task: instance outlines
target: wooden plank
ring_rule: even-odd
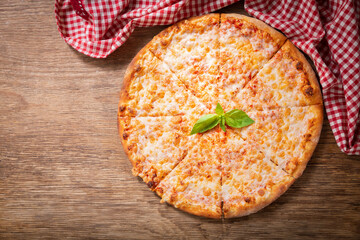
[[[325,238],[342,239],[346,238],[359,239],[360,166],[359,156],[348,156],[340,152],[336,144],[327,120],[326,119],[319,144],[303,176],[291,187],[287,193],[271,205],[258,213],[244,218],[220,221],[192,216],[165,204],[160,204],[157,196],[148,190],[141,180],[132,176],[130,164],[120,144],[117,132],[116,117],[118,98],[124,72],[133,57],[151,38],[162,30],[164,26],[137,29],[126,43],[107,59],[93,59],[76,52],[61,39],[57,31],[53,11],[53,1],[18,1],[2,0],[0,4],[0,117],[0,239],[65,238],[124,239],[150,239],[154,238],[183,239],[193,238],[212,239],[241,239],[245,238],[268,239],[272,238],[301,239]],[[244,13],[242,1],[219,11]]]

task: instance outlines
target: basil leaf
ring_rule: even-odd
[[[216,114],[220,115],[224,114],[224,113],[223,109],[219,103],[218,102],[215,110]]]
[[[192,131],[191,131],[190,135],[192,135],[196,133],[201,133],[211,129],[218,125],[220,121],[220,116],[219,116],[216,114],[210,114],[203,116],[197,121],[193,127]]]
[[[226,131],[225,122],[225,118],[223,115],[219,117],[221,118],[220,121],[220,127],[225,133]]]
[[[245,112],[238,109],[233,109],[233,110],[226,112],[225,115],[226,116],[233,118],[241,118],[245,116],[247,116],[247,114]]]
[[[231,110],[225,113],[223,109],[218,102],[215,110],[216,114],[209,114],[201,117],[194,125],[190,135],[197,133],[201,133],[209,130],[220,124],[220,128],[226,133],[226,128],[225,124],[231,127],[238,128],[245,127],[255,122],[244,112],[238,109]]]
[[[254,123],[254,120],[253,120],[244,112],[240,110],[236,109],[235,109],[225,113],[225,116],[226,124],[231,127],[238,128],[244,127]]]

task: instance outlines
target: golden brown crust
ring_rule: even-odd
[[[305,145],[304,146],[304,152],[302,155],[301,159],[299,159],[300,165],[297,166],[297,167],[291,175],[295,178],[299,178],[302,174],[306,167],[308,162],[310,159],[316,147],[319,140],[322,128],[323,122],[323,105],[319,104],[320,105],[316,105],[310,106],[311,110],[309,111],[313,111],[315,116],[310,123],[308,132],[305,134],[304,139],[301,144]]]
[[[130,119],[130,117],[119,117],[118,115],[118,121],[117,119],[118,125],[118,129],[121,141],[126,154],[129,158],[129,159],[133,166],[134,167],[136,166],[136,162],[134,158],[133,160],[132,158],[129,151],[129,146],[126,139],[126,134],[128,133],[125,133],[126,121],[127,123]]]
[[[276,188],[272,190],[272,191],[269,197],[264,201],[257,203],[253,205],[249,205],[245,207],[240,208],[237,206],[232,205],[226,212],[224,208],[224,217],[227,218],[232,218],[244,216],[254,213],[262,209],[267,206],[273,202],[279,197],[294,183],[295,179],[296,178],[290,177],[286,181],[276,186]]]
[[[191,23],[191,25],[199,24],[201,25],[205,25],[210,23],[219,24],[220,18],[220,14],[218,13],[213,13],[205,15],[192,17],[188,19],[184,20],[180,22],[179,21],[179,25],[182,25],[186,23],[187,22]]]
[[[203,217],[205,217],[217,219],[221,218],[221,208],[220,205],[218,211],[209,211],[207,207],[202,207],[196,203],[184,203],[177,205],[176,204],[178,200],[178,196],[175,196],[174,199],[169,200],[171,201],[165,201],[167,202],[173,206],[186,212],[195,215]],[[155,192],[162,198],[163,198],[163,193],[167,191],[166,190],[163,185],[162,187],[159,186],[155,188]],[[163,199],[161,202],[165,202]]]
[[[183,204],[179,206],[175,206],[176,199],[175,198],[173,202],[168,202],[168,203],[177,208],[191,214],[203,217],[214,218],[212,219],[217,219],[221,218],[221,208],[219,208],[219,211],[210,211],[207,209],[198,205],[189,203],[185,205],[186,204]],[[162,199],[163,193],[161,192],[167,191],[162,188],[157,187],[155,190],[159,197],[160,196]]]
[[[193,17],[180,21],[173,25],[163,30],[152,39],[146,47],[148,47],[152,52],[157,53],[154,49],[158,44],[163,47],[166,47],[171,41],[174,34],[180,32],[182,28],[190,27],[189,26],[190,24],[194,25],[194,23],[198,22],[202,23],[204,22],[208,22],[212,17],[217,16],[219,17],[219,14],[207,14],[209,15],[197,16]]]
[[[239,14],[221,14],[221,21],[224,21],[234,19],[239,19],[245,21],[254,25],[259,29],[269,34],[273,39],[279,46],[280,47],[285,43],[286,39],[286,37],[281,33],[277,31],[276,30],[265,23],[257,19],[243,15]]]
[[[221,209],[218,210],[220,211],[215,212],[211,211],[207,211],[207,210],[198,205],[193,205],[189,204],[191,205],[182,206],[178,208],[188,213],[203,217],[206,217],[216,219],[220,219],[221,217]]]
[[[139,176],[139,172],[140,174],[142,169],[140,161],[138,163],[138,159],[134,158],[136,155],[133,156],[130,152],[130,150],[132,146],[128,144],[127,138],[129,137],[129,133],[125,130],[128,128],[127,125],[130,121],[130,117],[118,117],[118,128],[121,141],[126,154],[128,157],[133,167],[132,170],[132,174],[135,176]],[[143,175],[143,180],[148,186],[151,190],[155,190],[154,189],[158,183],[158,179],[155,177],[148,177],[147,175]],[[152,170],[150,169],[147,171],[149,172]]]
[[[322,101],[322,97],[320,87],[314,71],[309,63],[303,54],[292,44],[290,40],[287,40],[281,49],[282,52],[289,55],[288,56],[286,56],[290,58],[294,60],[292,61],[297,61],[296,65],[298,70],[303,70],[304,73],[308,82],[304,87],[303,90],[304,94],[308,99],[309,104],[323,104]]]

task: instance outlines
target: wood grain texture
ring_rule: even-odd
[[[327,120],[325,120],[320,142],[303,176],[281,197],[268,207],[256,214],[237,219],[219,221],[192,216],[165,204],[160,204],[157,196],[148,190],[141,180],[132,176],[130,164],[121,146],[117,131],[116,117],[119,94],[125,69],[135,55],[151,38],[162,30],[164,26],[137,29],[123,46],[106,59],[92,59],[75,51],[60,38],[55,22],[53,1],[19,1],[1,0],[0,5],[0,210],[0,239],[61,239],[65,238],[110,239],[269,239],[277,238],[292,239],[360,239],[360,156],[348,156],[342,153],[337,146]],[[243,1],[218,11],[244,13]]]

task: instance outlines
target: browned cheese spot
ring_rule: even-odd
[[[187,187],[187,184],[185,183],[181,180],[180,181],[180,186],[178,187],[178,191],[181,192],[185,191]]]
[[[299,62],[296,63],[296,69],[298,70],[302,70],[303,68],[303,63],[299,61]]]
[[[179,134],[177,133],[175,133],[174,143],[173,141],[174,146],[178,146],[180,142],[181,139]]]
[[[156,184],[152,181],[149,181],[147,184],[148,187],[151,188]]]
[[[211,192],[212,191],[208,188],[205,188],[203,191],[204,196],[210,196]]]
[[[313,88],[310,86],[309,86],[305,89],[305,93],[310,96],[313,96],[314,94]]]
[[[172,193],[170,197],[170,202],[175,202],[177,195],[177,193]]]
[[[129,136],[127,133],[123,133],[123,139],[126,140]]]
[[[263,189],[259,189],[261,190],[258,190],[258,194],[261,196],[262,196],[266,193],[265,192]]]
[[[136,144],[132,144],[128,146],[128,151],[130,151],[134,149],[136,150]]]
[[[134,109],[130,108],[128,108],[128,110],[130,114],[135,115],[136,113],[136,111]]]
[[[119,111],[122,112],[126,109],[126,106],[122,105],[120,106],[119,107]]]
[[[164,39],[163,39],[161,39],[160,42],[161,45],[165,47],[166,45],[167,47],[168,41]]]
[[[134,68],[135,71],[138,72],[141,70],[141,65],[140,64],[136,64]]]
[[[304,140],[302,145],[304,146],[301,146],[305,148],[307,142],[310,142],[311,140],[312,135],[310,134],[305,134],[304,136]]]

